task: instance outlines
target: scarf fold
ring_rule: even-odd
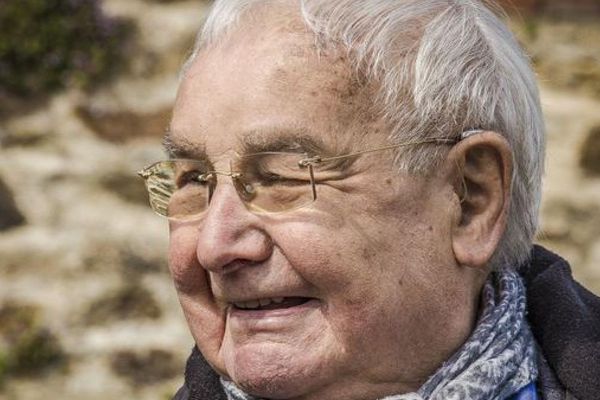
[[[536,379],[537,374],[535,346],[532,334],[525,318],[526,306],[524,285],[519,275],[512,271],[500,271],[491,274],[482,291],[481,312],[475,329],[464,345],[431,376],[417,392],[389,396],[380,400],[505,400]],[[245,393],[232,382],[221,379],[221,383],[229,400],[261,400]]]

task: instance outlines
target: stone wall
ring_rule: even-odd
[[[568,1],[558,0],[499,0],[498,3],[509,13],[513,15],[517,14],[538,16],[541,15],[551,15],[557,17],[565,16],[581,18],[582,17],[586,18],[600,15],[600,3],[595,0],[572,0]]]
[[[169,278],[166,265],[167,225],[150,211],[144,189],[134,171],[162,156],[159,140],[168,119],[177,84],[177,70],[185,56],[208,3],[200,1],[105,0],[105,13],[132,20],[137,28],[136,42],[129,55],[129,68],[116,78],[91,93],[72,87],[51,96],[42,103],[18,104],[0,120],[0,379],[0,399],[14,400],[61,399],[168,399],[180,383],[184,360],[192,344]],[[515,18],[514,27],[531,54],[539,74],[548,130],[548,152],[540,242],[565,255],[573,264],[576,277],[600,295],[600,69],[598,62],[600,35],[599,19],[535,14],[538,2],[531,0],[531,14]]]

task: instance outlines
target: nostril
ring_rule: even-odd
[[[233,273],[243,268],[256,266],[259,262],[249,260],[245,260],[237,259],[223,266],[220,272],[220,273],[224,275]]]
[[[211,232],[201,231],[198,239],[196,251],[196,256],[199,263],[204,269],[219,274],[229,274],[243,268],[256,266],[263,263],[271,256],[274,246],[272,241],[266,233],[258,229],[253,229],[246,232],[230,232],[226,234],[222,232],[212,232],[213,235],[207,235]]]
[[[218,274],[230,273],[242,267],[249,266],[256,262],[262,262],[269,258],[273,249],[272,240],[263,225],[263,221],[259,217],[247,210],[245,206],[231,185],[221,185],[214,194],[211,205],[204,215],[197,227],[196,246],[196,256],[199,262],[205,269]]]

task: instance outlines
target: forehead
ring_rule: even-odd
[[[174,145],[200,149],[204,152],[217,154],[228,149],[243,150],[246,143],[261,143],[265,147],[270,142],[300,141],[317,143],[331,147],[347,148],[351,144],[372,140],[375,136],[368,134],[377,129],[371,104],[373,90],[359,81],[344,56],[332,53],[318,54],[314,46],[315,37],[305,29],[299,15],[287,10],[263,10],[224,38],[220,43],[200,53],[188,71],[180,87],[171,124],[170,140]]]

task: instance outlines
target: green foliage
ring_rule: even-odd
[[[56,337],[43,328],[32,332],[29,332],[18,341],[7,363],[11,373],[21,375],[35,374],[49,367],[63,366],[65,359],[65,355]]]
[[[108,78],[124,65],[126,44],[133,31],[133,25],[129,22],[107,17],[102,14],[98,0],[1,0],[0,5],[0,92],[4,92],[22,97],[52,91],[73,84],[88,88]]]
[[[0,348],[0,385],[9,375],[17,375],[21,376],[38,374],[51,368],[62,367],[66,365],[67,357],[58,340],[49,330],[41,325],[39,316],[40,310],[35,306],[13,303],[6,303],[0,310],[0,344],[4,344]]]
[[[8,363],[7,356],[0,348],[0,389],[2,389],[4,383],[8,372]]]
[[[535,17],[531,16],[530,16],[526,18],[525,18],[523,26],[526,35],[528,40],[535,40],[538,38],[539,32],[539,22]]]

